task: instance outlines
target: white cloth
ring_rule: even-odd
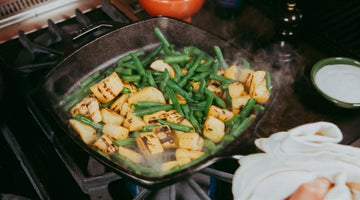
[[[340,129],[334,124],[327,122],[315,122],[317,123],[306,124],[292,129],[286,132],[280,132],[273,134],[268,138],[260,138],[255,141],[256,146],[265,152],[244,156],[239,160],[240,166],[235,173],[232,188],[233,195],[235,200],[281,200],[290,196],[301,184],[312,181],[317,177],[325,177],[334,183],[334,187],[325,195],[325,200],[360,200],[359,191],[350,191],[345,182],[360,182],[360,148],[338,144],[343,138]]]

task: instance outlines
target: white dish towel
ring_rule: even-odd
[[[302,184],[311,181],[317,177],[325,177],[334,183],[334,187],[326,195],[325,200],[360,200],[359,191],[351,191],[345,183],[352,182],[360,183],[360,148],[338,144],[343,138],[341,131],[336,125],[328,122],[315,122],[317,123],[306,124],[292,129],[286,132],[280,132],[273,134],[268,138],[260,138],[255,141],[256,146],[264,152],[245,156],[239,160],[240,166],[235,173],[232,188],[233,195],[235,200],[282,200],[288,197]]]

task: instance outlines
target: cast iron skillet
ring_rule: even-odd
[[[122,176],[130,179],[141,186],[149,188],[157,187],[161,187],[174,182],[206,167],[220,159],[231,157],[238,154],[247,154],[253,152],[254,146],[256,123],[257,125],[262,115],[257,116],[252,125],[231,143],[226,147],[196,164],[184,169],[162,177],[149,177],[137,174],[131,170],[104,157],[83,142],[76,132],[72,129],[68,121],[71,117],[69,112],[64,111],[63,107],[59,106],[59,102],[68,95],[77,90],[80,82],[94,72],[99,70],[103,71],[107,68],[114,65],[119,58],[131,52],[139,50],[150,51],[160,44],[154,33],[154,28],[158,26],[170,43],[175,44],[177,49],[181,49],[185,46],[193,45],[213,55],[213,46],[218,45],[222,50],[225,57],[229,64],[233,63],[238,64],[242,61],[244,54],[242,50],[236,49],[227,42],[220,38],[210,33],[196,27],[188,23],[174,19],[165,17],[158,17],[143,21],[139,21],[113,31],[89,43],[70,55],[62,61],[46,75],[43,85],[44,99],[49,107],[53,117],[60,125],[64,130],[78,145],[92,156]]]

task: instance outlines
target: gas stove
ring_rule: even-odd
[[[3,76],[4,87],[2,92],[0,82],[1,113],[0,130],[2,134],[0,140],[1,149],[0,175],[6,177],[0,181],[2,200],[17,195],[33,199],[182,199],[232,199],[231,188],[232,176],[239,164],[234,160],[221,161],[175,184],[159,189],[143,188],[121,177],[91,157],[74,143],[51,118],[43,107],[39,92],[39,85],[42,77],[63,58],[90,41],[117,28],[138,20],[150,18],[136,0],[88,1],[86,6],[61,7],[67,10],[68,15],[52,17],[41,9],[37,12],[45,18],[34,20],[33,14],[28,22],[21,21],[6,25],[9,32],[0,46],[0,71]],[[308,78],[309,69],[317,60],[336,53],[327,51],[313,43],[314,32],[299,33],[296,43],[289,43],[277,37],[275,25],[279,17],[274,12],[274,1],[253,0],[243,4],[238,16],[231,19],[223,19],[215,15],[217,7],[213,1],[207,1],[201,11],[193,17],[193,24],[222,37],[240,48],[247,50],[254,63],[262,64],[270,69],[274,79],[274,84],[278,88],[275,100],[257,128],[258,135],[267,136],[275,132],[288,129],[300,124],[322,120],[332,121],[340,126],[344,133],[344,144],[360,145],[360,140],[355,128],[360,122],[360,113],[356,110],[346,110],[335,107],[320,97],[313,89]],[[0,21],[7,15],[17,16],[19,20],[20,9],[15,2],[14,7],[4,6],[14,12],[6,11],[2,8]],[[20,26],[37,20],[42,25]],[[38,3],[37,8],[52,1],[29,1]],[[304,16],[304,26],[314,27]],[[305,16],[310,16],[311,11],[304,9]],[[344,51],[344,55],[355,55]],[[266,59],[267,63],[259,62]],[[73,3],[78,1],[63,1]]]

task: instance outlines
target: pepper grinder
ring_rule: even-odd
[[[288,0],[285,4],[285,9],[283,5],[279,11],[277,17],[278,15],[277,26],[277,34],[279,35],[279,39],[286,42],[295,43],[297,35],[301,20],[302,20],[302,15],[300,9],[296,7],[296,1],[292,0]]]
[[[278,66],[282,66],[287,63],[291,63],[294,59],[294,48],[297,48],[297,40],[299,29],[300,23],[302,19],[302,15],[300,10],[296,6],[296,1],[292,0],[285,1],[287,2],[282,1],[278,8],[276,10],[276,40],[274,48],[277,49],[277,55]]]

